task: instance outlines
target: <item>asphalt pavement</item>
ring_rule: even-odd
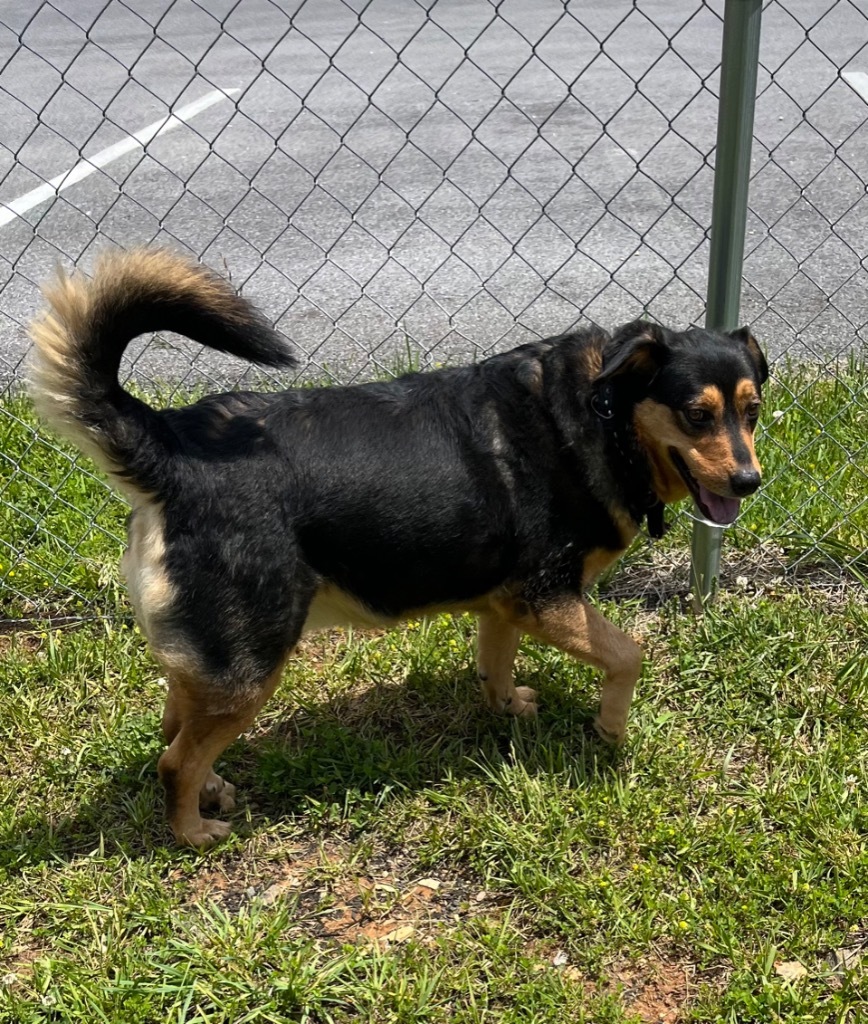
[[[100,248],[157,242],[180,246],[231,277],[297,345],[312,373],[351,381],[403,363],[427,365],[476,357],[589,320],[610,328],[645,312],[676,327],[703,321],[723,5],[690,0],[507,1],[497,6],[485,0],[308,0],[304,3],[83,0],[21,1],[0,6],[0,204],[26,205],[33,190],[190,103],[221,89],[209,107],[0,223],[0,389],[21,379],[27,347],[26,325],[40,306],[38,285],[58,262],[88,270]],[[868,70],[868,0],[794,0],[765,7],[742,311],[772,355],[827,360],[863,344],[867,315],[868,105],[839,75],[844,70]],[[246,374],[244,366],[168,337],[131,350],[131,371],[145,377],[234,384]]]

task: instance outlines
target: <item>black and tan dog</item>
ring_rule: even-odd
[[[605,672],[597,730],[607,741],[621,741],[642,657],[636,643],[604,619],[583,597],[591,581],[625,550],[645,519],[652,533],[662,533],[662,505],[691,495],[708,520],[726,524],[761,481],[752,438],[768,368],[748,330],[722,334],[696,329],[678,333],[640,321],[608,335],[595,328],[524,346],[467,367],[407,375],[390,383],[211,396],[185,408],[155,410],[123,390],[117,380],[122,353],[132,338],[148,331],[171,330],[218,350],[269,366],[293,365],[287,345],[249,304],[210,271],[160,249],[105,257],[92,281],[61,277],[46,290],[51,310],[32,330],[36,348],[34,393],[42,415],[96,459],[133,506],[123,567],[139,623],[170,682],[163,727],[168,747],[158,763],[176,839],[201,847],[229,834],[226,822],[202,818],[199,807],[233,808],[234,788],[213,772],[213,761],[251,722],[278,683],[283,665],[303,632],[343,623],[372,627],[443,610],[468,610],[479,617],[478,672],[491,708],[514,715],[536,714],[536,692],[513,683],[513,661],[523,632],[543,640]]]

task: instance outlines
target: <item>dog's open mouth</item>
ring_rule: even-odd
[[[741,501],[737,498],[725,497],[716,494],[710,491],[691,474],[685,462],[675,448],[669,448],[670,457],[687,485],[690,492],[700,510],[709,522],[721,526],[727,526],[734,522],[739,513]]]

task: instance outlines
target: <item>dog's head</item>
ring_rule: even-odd
[[[618,330],[604,349],[602,368],[594,383],[595,393],[608,392],[607,400],[631,418],[637,441],[648,457],[655,493],[665,503],[691,495],[706,519],[724,526],[738,516],[740,500],[756,491],[761,482],[761,472],[754,448],[754,431],[759,414],[762,385],[768,377],[767,363],[759,346],[746,327],[726,334],[698,329],[677,333],[650,323],[636,322]]]

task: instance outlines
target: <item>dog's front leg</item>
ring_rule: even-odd
[[[594,727],[601,738],[611,743],[622,743],[625,736],[628,714],[643,658],[642,650],[634,640],[609,622],[586,601],[576,598],[560,598],[558,602],[523,619],[520,628],[571,655],[600,669],[605,673],[602,689],[600,711],[594,720]]]
[[[513,666],[521,634],[518,628],[495,613],[479,614],[479,626],[477,646],[477,670],[483,692],[493,712],[531,718],[537,713],[537,692],[529,687],[515,687],[513,676]]]

